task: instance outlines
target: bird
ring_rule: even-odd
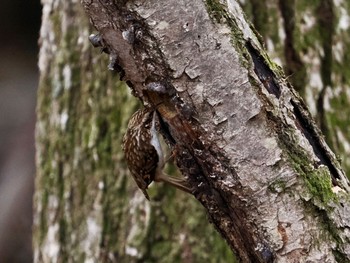
[[[166,162],[164,157],[159,138],[159,133],[157,129],[157,121],[159,121],[156,110],[144,107],[135,112],[130,119],[122,141],[122,149],[123,149],[127,165],[131,174],[137,185],[141,190],[146,198],[150,200],[147,190],[148,186],[154,181],[167,183],[185,192],[191,193],[191,191],[187,184],[185,179],[168,176],[162,171]]]

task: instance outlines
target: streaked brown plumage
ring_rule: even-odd
[[[157,114],[155,111],[147,108],[142,108],[135,112],[131,118],[128,124],[127,130],[123,138],[123,149],[129,170],[135,181],[146,197],[149,201],[149,197],[147,191],[148,185],[153,181],[157,182],[162,181],[170,184],[186,192],[191,192],[187,186],[185,180],[177,178],[166,176],[162,171],[164,164],[164,159],[158,136],[158,133],[156,128]]]

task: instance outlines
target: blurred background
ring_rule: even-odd
[[[0,6],[0,33],[1,37],[0,46],[0,262],[32,262],[31,228],[32,222],[32,197],[34,185],[34,175],[35,171],[34,160],[34,136],[36,92],[38,84],[38,71],[37,67],[38,47],[38,42],[41,14],[41,5],[39,0],[24,1],[20,0],[2,0]]]

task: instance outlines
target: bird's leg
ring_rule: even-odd
[[[185,179],[183,178],[181,178],[170,176],[162,172],[157,172],[157,173],[154,180],[155,181],[167,183],[183,191],[191,194],[192,193],[191,189],[187,186],[187,183]],[[160,168],[163,169],[166,163],[173,159],[174,158],[176,154],[176,150],[174,150],[170,155],[163,159],[165,159],[165,160]]]
[[[155,182],[163,182],[173,186],[183,191],[191,194],[192,192],[190,188],[189,188],[185,179],[178,178],[169,176],[165,174],[162,172],[157,172],[154,179]]]
[[[164,168],[165,164],[168,163],[168,162],[173,160],[176,154],[174,150],[170,155],[163,159],[165,159],[165,160],[162,165],[163,167],[161,168]]]
[[[171,177],[166,175],[162,171],[166,163],[175,156],[176,153],[174,152],[168,157],[165,160],[164,156],[160,141],[159,134],[156,128],[156,123],[158,116],[155,110],[153,113],[152,123],[150,131],[152,136],[151,143],[157,152],[158,154],[158,158],[159,158],[157,170],[155,174],[154,181],[157,182],[164,182],[169,184],[185,192],[190,193],[191,193],[191,189],[187,186],[187,181],[186,183],[185,179]]]

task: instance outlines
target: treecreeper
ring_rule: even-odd
[[[160,135],[158,129],[159,117],[157,111],[146,107],[136,111],[132,116],[128,124],[128,126],[122,142],[126,161],[131,174],[138,186],[148,200],[150,199],[147,190],[148,187],[153,181],[158,182],[164,182],[186,192],[191,193],[191,191],[184,178],[178,178],[166,175],[163,171],[164,166],[166,162],[161,145],[159,137]]]

